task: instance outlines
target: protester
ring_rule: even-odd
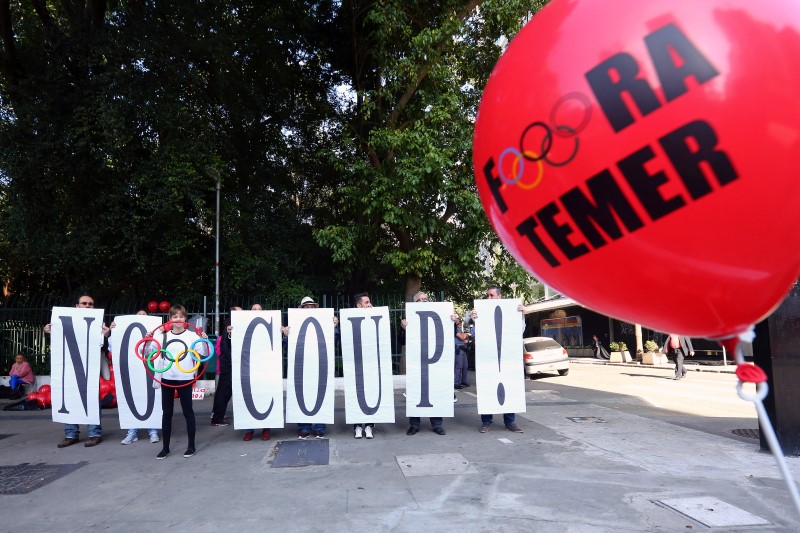
[[[469,386],[468,381],[468,360],[467,356],[469,333],[464,330],[461,317],[455,314],[451,317],[454,323],[454,342],[455,348],[454,371],[454,389],[462,389]]]
[[[261,441],[269,441],[271,437],[269,428],[263,428],[261,434]],[[254,433],[254,429],[247,429],[244,434],[243,441],[248,441],[252,440]],[[251,306],[251,310],[260,311],[264,309],[260,304],[256,303]],[[230,344],[230,341],[227,343]]]
[[[309,423],[298,423],[298,439],[305,440],[311,436],[313,431],[313,436],[318,439],[323,439],[328,426],[323,423],[317,423],[313,425]],[[299,308],[319,308],[318,304],[313,298],[306,296],[300,302]],[[290,328],[288,327],[282,329],[283,333],[288,336]],[[334,325],[338,327],[338,319],[334,316]]]
[[[432,431],[439,435],[445,435],[446,433],[443,427],[443,417],[429,417]],[[414,435],[419,432],[421,423],[420,417],[409,417],[409,428],[406,434],[409,435]],[[418,292],[412,297],[413,302],[428,302],[429,300],[427,293],[423,292]],[[407,321],[404,319],[401,323],[401,327],[405,329],[407,325]]]
[[[198,339],[208,337],[204,332],[201,336],[184,328],[187,317],[187,311],[183,305],[173,305],[169,311],[171,329],[163,334],[162,353],[157,359],[157,366],[160,371],[160,382],[154,382],[154,388],[161,388],[163,446],[156,459],[164,459],[171,454],[170,447],[172,428],[172,419],[174,407],[174,391],[177,391],[183,415],[186,421],[188,445],[183,457],[192,457],[196,452],[195,440],[196,426],[195,416],[192,405],[192,385],[194,378],[194,372],[189,372],[193,365],[189,350]],[[206,343],[196,343],[194,350],[204,359],[209,353]],[[151,342],[145,347],[149,351],[155,350],[157,346]],[[156,332],[152,331],[147,336],[155,338]],[[177,345],[181,348],[170,350],[171,345]],[[171,359],[167,359],[167,353],[171,353]]]
[[[57,448],[63,448],[71,446],[80,441],[80,429],[78,424],[64,424],[64,430],[65,436],[63,440],[58,443]],[[102,442],[102,428],[101,424],[87,424],[88,439],[84,446],[87,447],[94,447]],[[95,304],[94,300],[89,294],[82,294],[76,303],[75,308],[94,308]],[[110,328],[102,324],[102,333],[104,338],[104,342],[107,342],[107,338],[110,334]],[[105,364],[107,369],[107,357],[101,352],[101,356],[100,365]],[[49,335],[51,332],[51,324],[44,325],[44,332]]]
[[[354,434],[354,438],[359,439],[366,436],[366,439],[372,439],[374,436],[374,423],[353,424]],[[354,295],[354,305],[358,308],[372,308],[370,298],[367,292],[362,292]]]
[[[215,348],[217,356],[217,380],[212,411],[211,422],[211,426],[230,426],[230,420],[224,415],[227,411],[228,404],[232,396],[232,371],[231,348],[231,338],[232,326],[229,321],[224,332],[217,338]],[[240,311],[243,309],[237,305],[230,308],[231,313],[235,311]]]
[[[122,445],[129,445],[138,441],[138,428],[129,428],[126,437],[121,442]],[[160,442],[157,429],[153,428],[148,429],[149,437],[151,443],[156,443]],[[146,316],[149,314],[144,310],[140,310],[135,314],[138,316]],[[109,352],[113,352],[111,341],[109,338],[108,348]],[[112,321],[110,328],[113,329],[116,327],[116,323]]]
[[[515,422],[515,413],[506,413],[503,415],[505,428],[516,433],[523,433],[523,431]],[[480,433],[487,433],[493,421],[493,414],[481,414],[481,420],[482,424],[480,429]],[[485,297],[487,299],[502,299],[502,292],[500,288],[496,286],[492,286],[487,289]],[[478,319],[477,313],[473,310],[472,315],[473,321]],[[520,305],[517,310],[522,313],[522,306]]]

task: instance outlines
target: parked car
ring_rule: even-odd
[[[559,375],[567,375],[569,371],[569,360],[567,350],[561,346],[558,342],[551,338],[547,337],[529,337],[523,339],[523,358],[525,373],[528,376],[539,373],[557,371]]]

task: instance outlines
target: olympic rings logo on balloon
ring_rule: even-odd
[[[509,147],[502,151],[498,160],[498,170],[500,178],[508,185],[515,185],[529,191],[539,185],[544,175],[544,164],[554,167],[562,167],[570,163],[577,155],[580,144],[578,136],[590,122],[592,113],[591,100],[581,92],[571,92],[560,97],[552,107],[549,116],[549,122],[535,121],[528,124],[520,136],[519,147]],[[560,124],[558,116],[563,107],[574,102],[580,105],[580,120],[574,125]],[[571,148],[557,159],[553,157],[555,143],[560,140],[572,143]],[[535,164],[537,170],[534,179],[522,181],[530,162]],[[514,156],[510,166],[510,176],[504,163],[507,156]],[[541,132],[538,144],[536,144],[535,132]]]

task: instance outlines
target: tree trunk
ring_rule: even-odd
[[[410,274],[406,276],[405,299],[406,302],[412,302],[413,295],[421,290],[421,277],[415,274]]]

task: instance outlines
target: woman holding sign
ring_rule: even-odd
[[[162,426],[163,448],[156,457],[159,461],[169,456],[174,405],[174,391],[177,391],[182,411],[186,421],[188,444],[183,457],[192,457],[196,452],[195,441],[196,423],[192,405],[191,386],[194,381],[194,375],[200,364],[200,359],[208,357],[210,351],[208,345],[209,341],[204,342],[200,339],[207,339],[207,335],[202,331],[200,335],[186,329],[187,311],[182,305],[173,305],[169,311],[170,321],[147,335],[155,340],[147,343],[148,361],[149,366],[156,359],[155,372],[160,373],[160,379],[154,382],[154,387],[162,389]],[[154,334],[168,325],[172,327],[163,334],[163,342],[159,348]]]

